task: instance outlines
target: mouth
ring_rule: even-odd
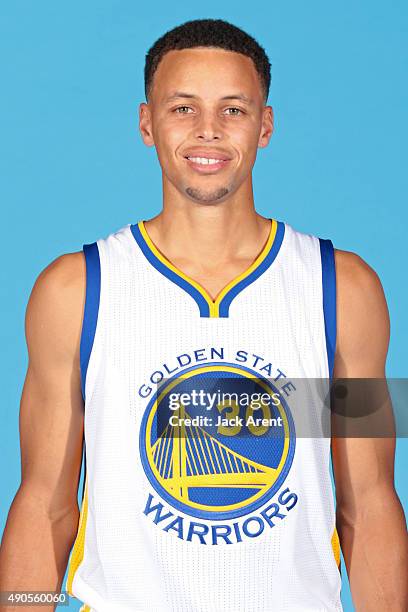
[[[226,167],[231,160],[226,157],[226,156],[218,154],[214,152],[205,155],[193,154],[184,156],[189,166],[196,171],[203,174],[207,174],[216,172]]]

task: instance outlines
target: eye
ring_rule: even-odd
[[[190,114],[189,111],[194,112],[192,108],[187,106],[181,106],[174,109],[174,113],[175,112],[179,114]]]
[[[231,112],[227,112],[228,115],[234,116],[238,116],[241,114],[243,114],[243,112],[241,109],[234,107],[230,107],[225,110],[227,111],[233,111]]]

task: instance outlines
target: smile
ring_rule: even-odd
[[[200,157],[188,157],[186,158],[194,163],[205,165],[213,165],[222,162],[226,160],[218,159],[216,159]]]
[[[207,156],[196,155],[192,156],[185,156],[185,160],[192,170],[201,174],[213,174],[225,168],[229,164],[230,160],[225,158],[209,157]]]

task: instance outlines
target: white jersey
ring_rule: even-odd
[[[309,400],[296,400],[296,380],[331,379],[336,336],[335,266],[332,242],[299,232],[283,222],[272,220],[269,238],[253,264],[224,288],[214,301],[202,286],[175,267],[154,245],[142,220],[84,247],[87,270],[87,289],[81,341],[81,370],[84,400],[85,478],[78,534],[70,557],[66,589],[84,603],[82,610],[98,612],[246,612],[341,611],[340,547],[335,524],[335,505],[330,470],[330,435],[298,435],[295,414],[300,409],[310,423],[320,423],[319,403],[312,388]]]

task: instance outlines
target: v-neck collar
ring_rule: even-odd
[[[181,271],[160,252],[148,234],[143,220],[130,226],[131,231],[138,245],[149,262],[160,272],[170,280],[185,290],[197,303],[201,317],[224,318],[229,316],[229,307],[232,301],[242,290],[253,282],[267,270],[277,256],[283,240],[285,228],[284,223],[270,218],[271,224],[270,232],[266,243],[254,262],[243,272],[227,284],[221,291],[214,301],[202,285]]]

